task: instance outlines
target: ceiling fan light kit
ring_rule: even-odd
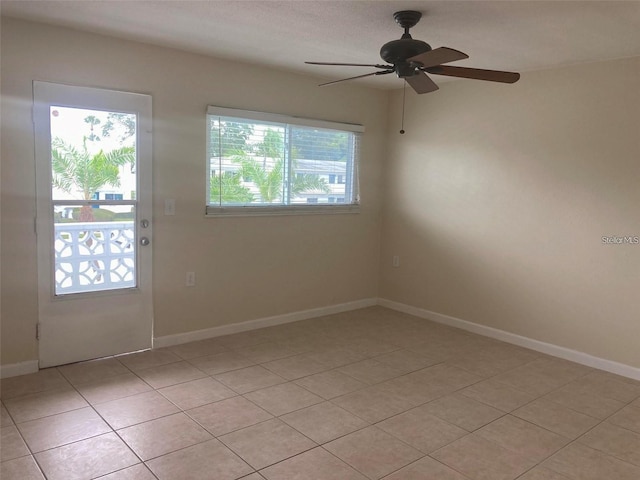
[[[324,65],[370,67],[379,69],[373,72],[324,83],[319,86],[330,85],[344,81],[373,76],[395,73],[399,78],[403,79],[419,94],[429,93],[438,89],[437,85],[427,74],[440,75],[505,83],[515,83],[520,77],[520,73],[462,67],[447,66],[443,64],[468,58],[466,54],[457,50],[446,47],[441,47],[434,49],[426,42],[412,38],[409,31],[423,17],[420,11],[405,10],[396,12],[393,16],[396,22],[405,30],[400,39],[385,43],[380,50],[380,57],[388,64],[363,64],[319,62],[304,62],[308,64]]]

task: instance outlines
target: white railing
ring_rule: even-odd
[[[55,256],[55,291],[57,295],[63,294],[95,291],[134,287],[136,283],[135,266],[135,234],[133,221],[126,222],[95,222],[73,223],[56,223],[54,244]]]

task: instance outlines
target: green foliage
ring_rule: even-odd
[[[254,183],[258,189],[260,194],[261,203],[273,203],[283,196],[283,186],[284,162],[282,158],[278,158],[272,168],[268,171],[263,164],[254,159],[247,156],[239,156],[233,160],[241,165],[240,176]]]
[[[211,201],[216,204],[221,200],[223,204],[247,204],[256,201],[250,190],[241,184],[241,180],[253,183],[259,192],[258,203],[266,204],[283,203],[285,199],[285,149],[283,132],[270,128],[265,131],[261,142],[255,143],[252,123],[222,121],[211,123],[211,157],[232,157],[232,161],[240,166],[238,174],[226,172],[221,176],[212,176],[211,181]],[[329,131],[322,135],[319,144],[317,137],[319,132],[312,129],[303,128],[292,130],[293,140],[290,179],[288,196],[292,199],[306,192],[331,192],[327,181],[317,175],[296,173],[298,158],[318,160],[346,160],[349,146],[348,134]],[[326,153],[332,149],[333,153]]]
[[[100,208],[92,208],[93,220],[97,222],[128,221],[134,218],[133,212],[116,212],[102,207]],[[60,213],[55,212],[54,219],[55,223],[74,223],[81,221],[81,217],[83,214],[82,207],[77,207],[72,209],[71,218],[62,217]]]
[[[350,151],[349,133],[329,130],[319,130],[311,128],[302,127],[292,129],[292,150],[294,158],[313,160],[346,161],[349,155]]]
[[[136,131],[136,118],[133,114],[113,112],[109,112],[106,123],[102,127],[102,133],[103,137],[109,137],[113,134],[114,130],[120,132],[117,140],[121,143],[123,143],[131,137],[135,135]]]
[[[96,117],[92,115],[90,115],[84,118],[84,122],[90,125],[90,133],[89,137],[87,137],[89,141],[100,141],[100,137],[96,136],[94,132],[94,126],[96,126],[101,123],[101,120]]]
[[[251,151],[251,146],[248,141],[253,134],[253,125],[248,123],[240,122],[229,122],[223,121],[218,123],[214,122],[211,123],[210,137],[211,141],[211,155],[217,157],[219,156],[224,157],[240,154]],[[223,143],[222,152],[220,146],[220,138],[224,139]]]
[[[292,178],[291,195],[292,198],[296,197],[306,192],[315,191],[321,191],[324,193],[330,193],[330,189],[325,178],[321,178],[317,175],[309,174],[304,174],[298,173]],[[294,159],[293,163],[295,171],[296,162]]]
[[[118,149],[106,152],[102,150],[95,154],[91,154],[87,148],[87,138],[85,137],[81,148],[79,149],[59,138],[54,139],[52,143],[52,169],[54,186],[72,195],[80,191],[84,200],[90,200],[93,194],[105,185],[119,187],[119,166],[135,163],[135,147],[122,147]]]
[[[223,175],[212,175],[210,181],[210,201],[215,204],[245,204],[253,202],[254,196],[249,189],[241,185],[241,176],[233,172],[223,172]]]
[[[125,221],[132,220],[136,219],[134,214],[133,209],[131,211],[127,212],[117,212],[113,214],[112,221]],[[102,210],[102,207],[101,209],[98,210]]]
[[[81,192],[82,200],[91,200],[92,194],[107,185],[118,187],[120,183],[119,174],[119,167],[128,164],[134,164],[136,159],[134,147],[122,147],[118,149],[106,152],[102,150],[94,154],[89,152],[87,146],[87,137],[84,137],[82,147],[78,148],[59,138],[54,139],[52,143],[52,185],[72,195]],[[96,217],[91,206],[86,205],[81,208],[79,221],[94,221]]]
[[[108,222],[114,220],[115,212],[107,209],[101,208],[92,208],[93,213],[95,221],[100,222]],[[78,217],[79,219],[79,214]]]
[[[284,157],[284,143],[283,134],[271,129],[267,129],[261,142],[255,146],[255,153],[266,158],[276,159]]]
[[[261,203],[265,203],[269,204],[282,202],[284,194],[284,159],[281,157],[276,159],[271,169],[267,169],[262,163],[253,158],[246,156],[238,156],[233,160],[241,166],[240,172],[242,177],[254,183],[259,190]],[[326,180],[316,175],[306,174],[294,174],[291,179],[290,188],[290,194],[291,198],[295,198],[304,192],[314,191],[321,191],[328,194],[330,190]],[[292,166],[295,172],[295,159]]]

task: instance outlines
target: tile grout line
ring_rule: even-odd
[[[278,420],[311,441],[315,446],[267,466],[262,468],[261,470],[285,461],[289,459],[307,452],[315,448],[321,448],[342,462],[348,465],[356,471],[358,470],[330,452],[324,447],[326,444],[344,437],[350,434],[363,430],[372,426],[382,431],[384,431],[377,425],[383,421],[396,417],[414,409],[432,402],[449,395],[456,394],[460,394],[465,389],[476,384],[492,379],[509,388],[514,388],[510,385],[495,379],[495,377],[505,373],[511,372],[536,361],[549,357],[550,360],[554,358],[546,355],[539,355],[536,359],[526,362],[511,369],[504,370],[492,375],[487,376],[483,375],[479,375],[462,367],[449,363],[445,360],[435,364],[386,379],[382,381],[371,384],[367,384],[350,392],[334,397],[328,399],[318,395],[322,399],[319,403],[295,409],[289,412],[284,413],[280,415],[275,415],[271,418],[246,427],[233,430],[222,435],[220,437],[258,425],[274,419]],[[348,412],[348,413],[356,418],[360,418],[359,416],[354,414],[338,405],[334,403],[335,399],[360,391],[383,384],[386,382],[407,376],[414,372],[442,364],[446,364],[470,373],[479,377],[477,381],[472,383],[445,393],[437,397],[409,408],[393,415],[384,418],[379,421],[372,423],[361,418],[361,420],[367,425],[352,432],[345,434],[323,443],[318,443],[312,440],[303,433],[280,418],[285,415],[318,405],[326,402]],[[198,379],[181,381],[164,386],[156,388],[148,384],[138,373],[127,366],[119,362],[137,378],[150,388],[150,392],[157,392],[166,400],[177,408],[178,412],[161,416],[153,419],[131,425],[123,428],[126,428],[162,418],[179,413],[185,414],[186,417],[202,428],[214,438],[220,442],[232,451],[234,450],[219,439],[221,438],[216,436],[188,414],[186,410],[180,407],[173,401],[160,392],[161,389],[184,384],[192,381],[196,381]],[[598,421],[598,423],[572,440],[566,439],[570,442],[541,460],[528,470],[517,476],[519,478],[524,475],[530,470],[535,468],[540,465],[566,447],[579,443],[579,439],[607,421],[622,410],[628,407],[640,397],[636,397],[628,402],[624,403],[624,405],[603,419],[593,417],[571,407],[567,407],[560,403],[549,399],[544,399],[555,404],[589,417],[593,418]],[[378,354],[365,356],[365,359],[352,362],[333,368],[328,368],[320,372],[314,373],[293,379],[283,378],[285,382],[276,385],[285,385],[289,384],[298,386],[298,387],[315,395],[315,393],[302,385],[298,385],[296,382],[301,379],[309,377],[321,373],[332,371],[337,371],[344,366],[349,365],[363,361],[372,359],[374,360],[378,357],[398,351],[411,351],[408,347],[397,346],[397,348],[389,352]],[[75,384],[72,384],[68,377],[59,371],[60,374],[83,399],[98,417],[107,424],[111,432],[115,433],[118,438],[128,447],[147,469],[146,464],[129,446],[119,434],[118,431],[113,428],[97,410],[94,405],[90,402],[80,393]],[[536,398],[518,407],[514,411],[541,399],[553,392],[557,391],[574,382],[589,375],[594,372],[599,372],[599,370],[590,368],[587,372],[554,388],[548,392],[536,396]],[[494,422],[507,416],[512,416],[529,424],[558,435],[558,434],[527,420],[514,416],[513,411],[509,412],[502,411],[502,415],[488,423],[477,428],[466,435],[470,435],[484,427]],[[180,362],[184,362],[207,376],[202,378],[210,378],[216,381],[220,381],[213,376],[216,374],[210,374],[193,364],[188,360],[172,352],[179,360],[165,364],[149,367],[148,368],[160,367]],[[228,398],[234,398],[241,397],[255,406],[263,410],[259,405],[244,396],[248,394],[268,387],[263,387],[246,392],[242,394],[221,382],[226,388],[230,388],[236,395]],[[263,364],[267,363],[309,353],[310,352],[302,352],[275,359],[267,360],[262,362],[258,362],[253,366],[261,366],[276,375],[281,376],[276,372],[271,370]],[[170,454],[210,440],[210,439],[193,444],[187,447],[183,447],[178,449],[153,458],[159,458],[162,456]],[[401,443],[415,449],[415,447],[413,447],[400,438],[391,433],[385,432]],[[603,455],[614,458],[622,462],[629,463],[623,460],[622,460],[615,456],[606,453],[596,449],[594,449]],[[256,345],[263,345],[270,342],[268,341],[258,343],[240,347],[236,347],[239,349],[244,348],[249,348]],[[244,356],[251,361],[256,361],[233,349],[228,349],[228,351],[241,356]],[[496,407],[482,401],[467,397],[469,399],[479,403],[496,409]],[[228,399],[226,398],[207,403],[201,406],[211,405]],[[419,452],[423,455],[420,458],[428,457],[433,459],[430,455],[423,452]],[[15,422],[14,425],[20,434],[20,438],[26,443]],[[114,401],[140,394],[134,394],[112,400]],[[35,457],[30,447],[27,445],[27,449],[31,454],[35,461]],[[359,381],[362,381],[345,372],[340,372]],[[234,454],[241,458],[245,463],[249,465],[239,454],[234,451]],[[57,413],[40,418],[46,418],[50,416],[58,415]],[[439,448],[443,448],[455,441],[455,440],[445,445]],[[623,427],[619,427],[628,431],[633,432],[633,430],[629,430]],[[353,339],[357,337],[352,335],[348,338]],[[418,459],[407,465],[409,465],[420,460]],[[200,358],[207,355],[200,356],[191,358]],[[95,435],[87,438],[93,438],[99,435]],[[469,335],[470,339],[476,335]],[[600,398],[606,398],[594,394],[596,396]],[[495,342],[499,345],[504,342]],[[318,362],[326,367],[328,365]],[[492,443],[497,444],[491,440],[487,440]],[[391,472],[385,475],[390,475],[394,472]],[[405,467],[403,466],[398,469],[397,471]],[[516,391],[521,391],[519,389],[515,388]],[[79,410],[77,409],[72,409],[70,411]],[[40,465],[36,462],[41,471]],[[230,370],[231,371],[240,370],[240,369]],[[11,418],[13,422],[13,417],[9,414]],[[375,341],[379,341],[377,337]],[[633,383],[629,383],[630,385],[634,385]],[[448,423],[446,420],[440,419]],[[434,460],[440,463],[437,459]],[[227,373],[227,371],[221,373]]]

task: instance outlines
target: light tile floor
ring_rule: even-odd
[[[349,480],[354,479],[427,480],[640,480],[640,382],[628,379],[378,307],[195,342],[189,344],[42,370],[35,374],[5,379],[1,383],[1,480],[53,479],[168,480],[199,479],[228,480]]]

